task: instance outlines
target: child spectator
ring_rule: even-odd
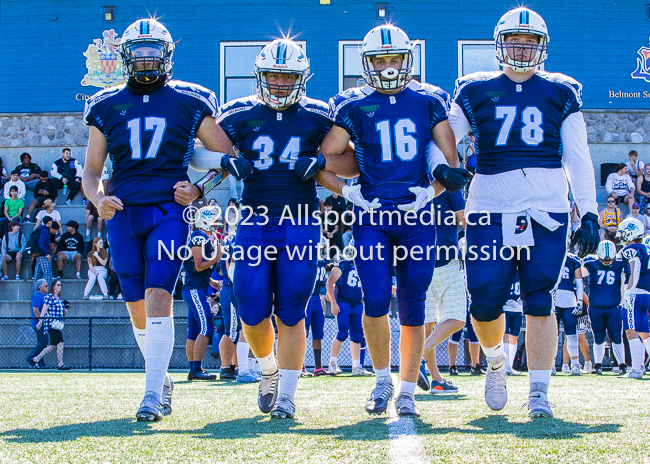
[[[26,188],[33,190],[36,183],[39,181],[40,177],[41,168],[36,164],[31,162],[32,158],[30,154],[25,152],[20,155],[21,164],[14,168],[19,171],[19,177],[21,181],[25,183]]]
[[[61,237],[57,246],[57,261],[59,274],[59,278],[63,278],[63,265],[65,261],[74,261],[76,265],[76,279],[81,279],[80,273],[81,263],[81,256],[84,251],[84,241],[82,236],[78,231],[79,225],[76,221],[72,220],[66,224],[67,230]]]
[[[0,232],[3,236],[8,233],[8,223],[15,221],[20,222],[21,217],[24,207],[24,201],[18,197],[18,188],[16,185],[12,185],[10,189],[10,198],[5,201],[3,211],[5,217],[0,219]]]
[[[62,151],[62,157],[54,162],[50,170],[50,173],[57,187],[58,188],[62,189],[65,185],[69,191],[66,204],[71,205],[73,199],[81,189],[81,178],[83,171],[83,167],[76,159],[71,157],[71,148],[64,148]]]
[[[23,222],[30,222],[33,211],[37,208],[43,207],[45,200],[49,199],[54,203],[58,195],[58,191],[53,180],[49,178],[49,174],[48,171],[41,171],[39,180],[34,187],[34,199],[30,205],[27,214],[23,220]]]
[[[1,266],[3,275],[2,280],[8,280],[7,263],[13,260],[16,262],[16,280],[20,280],[20,273],[23,257],[27,244],[27,239],[20,232],[20,227],[19,223],[14,221],[9,224],[9,232],[3,237],[1,245],[2,257],[2,262]]]
[[[616,203],[624,202],[628,207],[629,211],[631,211],[634,198],[635,187],[629,174],[628,167],[622,163],[616,166],[615,171],[608,176],[605,187],[608,194],[615,199]]]
[[[10,196],[10,190],[12,186],[16,186],[18,190],[18,198],[25,200],[24,199],[26,191],[25,188],[25,183],[19,179],[19,171],[16,169],[12,171],[10,180],[5,184],[4,189],[4,198],[9,200]]]
[[[629,160],[625,163],[629,171],[630,176],[635,183],[636,179],[642,176],[644,169],[644,163],[638,160],[638,154],[636,150],[631,150],[628,154]]]

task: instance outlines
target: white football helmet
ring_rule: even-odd
[[[545,22],[539,14],[527,8],[521,7],[509,11],[502,16],[495,28],[494,35],[496,51],[496,57],[499,63],[512,69],[516,72],[522,73],[534,68],[543,63],[547,57],[547,49],[550,39]],[[539,37],[539,44],[511,43],[505,43],[506,37],[512,34],[531,34]],[[522,58],[516,59],[511,57],[508,51],[509,49],[516,57],[518,53]],[[523,60],[525,54],[530,54],[530,59]]]
[[[636,239],[644,236],[644,226],[642,222],[637,219],[633,218],[627,218],[621,222],[618,226],[618,231],[616,236],[620,238],[623,242],[628,243]]]
[[[144,81],[154,80],[161,76],[165,76],[169,79],[172,75],[172,58],[175,44],[168,30],[160,23],[153,19],[142,19],[132,23],[125,31],[118,46],[122,58],[124,73],[128,76]]]
[[[604,240],[598,245],[597,254],[600,261],[606,262],[610,262],[614,260],[616,256],[616,247],[614,243],[608,240]]]
[[[222,216],[221,210],[219,208],[212,206],[207,206],[199,209],[196,216],[195,221],[195,228],[205,230],[212,231],[217,229],[217,227],[220,223]]]
[[[343,249],[342,258],[342,259],[350,261],[354,259],[356,257],[357,253],[354,242],[354,238],[352,238],[347,246]]]
[[[306,93],[306,83],[311,77],[308,59],[300,46],[291,40],[285,39],[277,39],[263,48],[255,59],[254,74],[257,80],[257,95],[267,105],[275,109],[287,107],[301,99]],[[269,84],[266,79],[266,73],[292,74],[297,75],[295,85]]]
[[[413,45],[404,31],[389,24],[376,27],[367,33],[360,48],[363,70],[363,76],[368,85],[373,88],[383,90],[398,90],[404,88],[411,82],[414,71],[413,62]],[[403,60],[401,69],[389,68],[375,71],[371,58],[383,55],[402,55]]]

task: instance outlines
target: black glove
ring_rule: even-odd
[[[244,180],[251,174],[253,170],[253,166],[250,161],[244,158],[238,158],[228,155],[222,157],[220,165],[225,170],[234,176],[238,180]]]
[[[571,242],[570,247],[572,248],[579,243],[579,257],[583,258],[596,252],[599,242],[599,230],[598,217],[593,213],[586,213],[581,220],[581,226],[576,231]]]
[[[297,175],[304,181],[308,180],[310,178],[318,172],[324,169],[326,164],[326,158],[321,154],[319,154],[315,157],[303,157],[298,159],[295,163],[295,170]]]
[[[442,183],[449,192],[456,192],[462,189],[466,183],[472,176],[470,172],[462,168],[451,168],[447,165],[443,164],[438,164],[432,173],[434,177]]]

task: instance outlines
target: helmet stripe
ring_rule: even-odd
[[[285,64],[286,58],[286,44],[282,43],[280,43],[278,47],[278,55],[276,60],[276,64]]]
[[[529,12],[525,10],[524,10],[520,12],[520,24],[529,24]]]
[[[390,45],[392,44],[391,39],[391,34],[390,29],[386,28],[382,28],[381,31],[382,45]]]

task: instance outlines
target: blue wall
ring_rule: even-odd
[[[168,28],[175,40],[181,39],[174,56],[174,78],[200,83],[219,93],[219,41],[268,40],[279,36],[279,30],[299,33],[299,39],[307,41],[307,52],[315,75],[309,85],[309,96],[325,100],[338,91],[338,40],[360,40],[369,29],[383,22],[375,19],[375,1],[333,0],[331,5],[319,5],[318,0],[296,1],[280,0],[263,2],[206,0],[199,2],[185,0],[165,1],[83,0],[59,0],[35,1],[0,0],[0,112],[71,112],[83,110],[83,102],[75,99],[77,93],[92,94],[99,88],[81,86],[80,82],[86,72],[84,52],[93,39],[99,38],[104,30],[114,28],[119,35],[134,20],[156,14]],[[614,1],[598,0],[531,0],[526,5],[542,14],[552,35],[546,70],[567,73],[583,83],[585,108],[616,109],[650,109],[650,98],[609,98],[609,91],[650,92],[650,83],[629,76],[636,67],[637,49],[649,45],[650,23],[645,1],[633,0]],[[412,37],[426,40],[426,80],[452,92],[458,65],[457,40],[491,39],[494,27],[500,15],[517,4],[511,0],[456,0],[452,2],[417,2],[401,0],[389,0],[389,18]],[[104,23],[102,6],[115,4],[115,23]]]

